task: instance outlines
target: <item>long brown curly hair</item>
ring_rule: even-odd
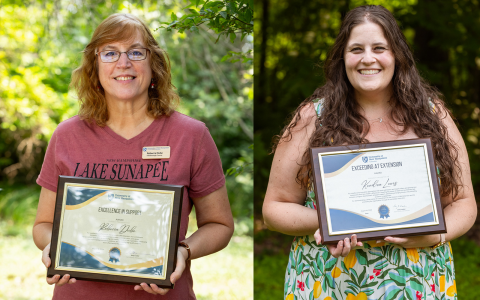
[[[395,57],[395,71],[392,79],[393,87],[393,94],[390,100],[391,109],[390,116],[394,123],[402,129],[399,133],[404,135],[410,128],[421,138],[431,138],[435,161],[440,171],[441,191],[442,196],[452,195],[454,200],[458,194],[460,185],[459,178],[461,172],[458,162],[458,150],[456,146],[448,137],[447,128],[441,120],[449,113],[439,91],[425,82],[421,77],[415,65],[414,58],[405,38],[394,17],[388,10],[381,6],[369,5],[355,8],[346,14],[335,42],[327,57],[324,67],[326,83],[322,86],[316,89],[312,95],[302,102],[293,115],[293,119],[276,138],[273,148],[274,152],[279,143],[290,140],[292,136],[292,131],[297,125],[301,118],[301,110],[311,104],[314,99],[323,99],[322,113],[315,121],[315,129],[309,140],[309,148],[314,147],[368,143],[366,136],[370,128],[368,120],[360,113],[360,107],[355,98],[354,89],[347,77],[344,61],[344,51],[351,32],[354,27],[365,22],[373,22],[381,27]],[[312,182],[312,168],[308,149],[303,154],[296,180],[303,188],[308,189]],[[438,108],[432,113],[431,102]]]
[[[144,42],[150,53],[150,61],[152,73],[152,83],[154,83],[154,88],[149,88],[148,93],[147,114],[153,118],[157,118],[163,115],[170,115],[179,103],[179,97],[176,92],[171,80],[171,70],[169,57],[165,51],[160,48],[148,27],[142,20],[133,15],[125,13],[117,13],[108,17],[98,26],[94,32],[91,40],[84,50],[81,66],[73,71],[72,76],[72,80],[70,86],[76,90],[80,104],[79,116],[82,120],[95,121],[98,126],[105,126],[108,119],[108,115],[107,104],[104,91],[99,81],[98,66],[96,51],[99,47],[107,43],[121,41],[128,41],[134,37],[138,31],[143,38]]]

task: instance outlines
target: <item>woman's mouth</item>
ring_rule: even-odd
[[[118,81],[123,81],[132,80],[136,77],[130,76],[125,76],[121,77],[115,77],[114,79]]]
[[[375,70],[359,70],[358,72],[363,75],[374,75],[379,73],[381,71],[377,69]]]

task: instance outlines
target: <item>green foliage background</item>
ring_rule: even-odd
[[[83,50],[97,26],[108,16],[117,12],[131,12],[146,21],[160,45],[170,55],[173,82],[182,100],[179,111],[206,123],[220,153],[224,170],[236,175],[227,176],[227,187],[236,227],[235,234],[228,248],[221,252],[193,262],[193,271],[198,299],[251,299],[252,276],[253,188],[252,163],[253,159],[253,66],[251,62],[252,30],[245,35],[233,36],[229,30],[219,38],[217,29],[231,25],[231,18],[252,15],[253,1],[246,8],[242,1],[215,1],[215,11],[222,16],[213,23],[197,24],[194,30],[169,30],[162,28],[176,19],[188,25],[192,14],[198,14],[205,1],[196,0],[194,5],[189,0],[169,1],[130,0],[86,1],[58,0],[42,1],[0,0],[0,245],[8,246],[9,251],[3,253],[2,260],[13,261],[13,254],[22,258],[22,262],[31,262],[28,268],[20,263],[18,271],[3,265],[0,269],[0,299],[51,299],[52,287],[45,283],[44,267],[40,262],[40,252],[33,244],[30,232],[36,212],[40,188],[35,182],[41,168],[48,142],[58,123],[75,115],[79,111],[75,92],[69,89],[71,73],[80,63]],[[27,283],[34,294],[28,292],[22,287]],[[208,276],[200,273],[210,269]],[[234,286],[241,287],[242,291],[235,290]],[[239,56],[243,59],[235,61],[235,56]],[[216,268],[221,265],[227,269]]]
[[[252,35],[231,40],[227,35],[217,39],[217,34],[204,25],[200,25],[195,31],[168,31],[162,28],[162,23],[169,23],[174,15],[179,19],[197,9],[186,1],[127,1],[113,0],[101,2],[95,1],[2,1],[0,10],[0,164],[0,218],[11,223],[31,222],[37,201],[29,196],[39,193],[34,183],[41,168],[47,144],[58,123],[75,115],[78,109],[75,93],[68,87],[72,70],[81,64],[81,52],[89,41],[94,30],[103,19],[115,12],[130,12],[146,20],[160,45],[167,51],[171,59],[173,83],[182,99],[179,111],[206,123],[219,149],[224,169],[242,166],[253,161],[253,151],[249,147],[253,141],[253,70],[251,64],[239,62],[221,62],[222,58],[231,51],[242,53],[252,48]],[[252,233],[252,202],[253,180],[251,171],[244,171],[239,176],[227,176],[227,186],[234,216],[238,222],[244,222],[247,227],[244,231]]]
[[[480,110],[480,6],[478,0],[443,0],[439,1],[417,0],[321,0],[303,1],[264,0],[255,2],[255,41],[254,45],[255,103],[254,201],[255,209],[255,299],[270,299],[282,297],[284,271],[287,262],[286,255],[293,238],[268,231],[263,224],[261,212],[273,156],[269,155],[272,137],[280,132],[287,120],[288,115],[324,81],[322,64],[338,33],[342,17],[352,8],[367,4],[380,4],[390,10],[396,18],[413,50],[417,65],[423,77],[442,92],[448,105],[457,121],[469,153],[474,189],[480,191],[480,146],[479,142],[480,132],[479,116]],[[469,265],[468,269],[457,269],[458,288],[461,299],[478,299],[478,294],[473,288],[478,282],[480,275],[478,260],[471,260],[472,256],[455,255],[457,268],[464,268]],[[462,241],[452,243],[454,253],[459,253],[457,249],[467,246],[473,251],[480,240],[479,224],[475,224],[466,236],[472,241]]]

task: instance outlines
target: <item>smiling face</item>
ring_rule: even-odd
[[[147,59],[139,61],[133,61],[129,60],[126,53],[122,53],[118,61],[108,63],[102,62],[98,53],[98,69],[100,82],[105,92],[105,98],[109,101],[148,101],[148,90],[152,77],[152,71],[150,65],[150,54],[147,50]],[[107,50],[115,50],[120,52],[124,52],[138,48],[146,48],[141,35],[138,31],[135,37],[127,41],[109,43],[101,46],[96,50],[99,52]]]
[[[367,22],[354,27],[350,34],[344,53],[345,66],[348,79],[354,88],[356,95],[369,95],[390,92],[392,85],[392,79],[395,68],[395,57],[385,37],[382,29],[378,24]]]

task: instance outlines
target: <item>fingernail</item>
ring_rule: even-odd
[[[341,241],[339,243],[341,247],[343,245],[343,241]]]

